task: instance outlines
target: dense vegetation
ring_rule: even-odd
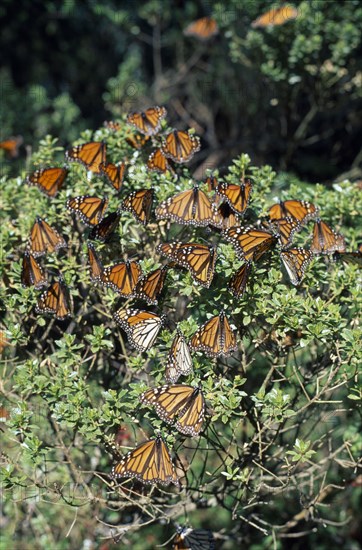
[[[169,322],[148,354],[135,353],[112,319],[112,312],[124,303],[111,289],[96,288],[90,283],[86,249],[88,230],[65,210],[66,198],[86,193],[110,196],[110,210],[114,210],[130,190],[154,186],[157,202],[191,185],[188,168],[177,168],[179,178],[149,172],[145,165],[147,153],[132,150],[125,140],[127,128],[123,124],[118,131],[101,128],[93,136],[107,141],[109,160],[129,159],[125,182],[118,194],[101,177],[88,178],[84,167],[72,163],[65,187],[53,201],[24,184],[25,171],[16,178],[2,177],[2,219],[4,314],[2,324],[9,344],[3,348],[2,375],[3,415],[9,416],[2,428],[5,442],[2,473],[5,501],[4,548],[81,548],[88,544],[96,548],[122,548],[127,544],[137,550],[151,549],[171,538],[176,523],[213,529],[219,546],[227,550],[242,544],[249,548],[291,548],[327,548],[337,542],[344,548],[356,548],[359,486],[356,472],[360,447],[360,389],[356,372],[361,360],[361,331],[358,323],[360,270],[353,264],[336,263],[320,256],[312,263],[300,288],[293,287],[281,269],[278,253],[256,265],[249,288],[241,299],[235,299],[227,289],[227,281],[239,264],[234,250],[217,231],[152,221],[144,228],[128,213],[123,213],[119,228],[109,243],[95,245],[107,265],[125,257],[139,259],[146,273],[161,263],[155,246],[175,238],[217,243],[219,255],[214,280],[209,290],[195,285],[186,270],[173,269],[158,307],[148,308],[166,314]],[[187,438],[162,422],[152,409],[141,408],[138,397],[146,387],[164,383],[164,367],[176,322],[188,338],[203,321],[223,308],[230,317],[238,334],[238,351],[227,359],[211,360],[201,353],[194,355],[194,373],[185,380],[201,384],[207,403],[206,428],[200,437]],[[324,219],[345,235],[349,250],[356,248],[356,229],[361,223],[361,195],[357,186],[345,181],[328,190],[321,185],[310,186],[278,176],[269,166],[254,167],[245,154],[230,164],[226,180],[237,183],[245,172],[253,176],[255,190],[245,221],[264,216],[275,198],[304,198],[318,205]],[[43,216],[67,238],[68,248],[43,260],[51,280],[61,270],[74,300],[74,315],[69,321],[55,321],[35,314],[34,307],[41,292],[20,286],[22,256],[35,215]],[[152,488],[128,481],[117,487],[108,475],[115,458],[108,450],[115,440],[122,454],[160,429],[172,452],[182,484],[181,488]],[[32,157],[32,165],[63,165],[63,150],[54,138],[46,137]],[[296,237],[299,244],[308,243],[310,226]],[[86,130],[81,138],[88,141],[93,134]]]

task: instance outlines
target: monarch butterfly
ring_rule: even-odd
[[[245,211],[249,203],[252,190],[252,185],[251,181],[247,179],[241,185],[237,185],[229,183],[219,182],[217,189],[217,194],[225,198],[226,202],[228,203],[232,210],[238,214],[243,214]]]
[[[121,126],[119,122],[115,121],[104,121],[103,126],[111,130],[116,131],[120,130]]]
[[[86,196],[79,196],[71,198],[67,200],[66,205],[67,209],[73,212],[78,216],[79,216],[84,223],[90,226],[94,226],[100,223],[108,206],[108,199],[105,197],[102,199],[95,197],[84,195]]]
[[[228,319],[222,310],[219,315],[214,316],[205,323],[196,331],[191,340],[190,347],[195,351],[201,350],[205,352],[207,356],[215,358],[222,355],[227,356],[234,352],[237,348],[235,336],[231,328]]]
[[[298,15],[298,10],[294,7],[290,5],[283,5],[281,7],[269,10],[260,16],[251,23],[252,28],[263,28],[274,25],[275,26],[279,26],[291,20],[295,19]]]
[[[194,281],[208,288],[210,285],[214,275],[215,267],[217,256],[216,249],[210,246],[202,245],[195,243],[186,243],[175,242],[171,243],[165,243],[158,246],[157,249],[158,253],[163,255],[189,270]]]
[[[216,20],[210,17],[204,17],[190,23],[184,30],[183,32],[185,36],[191,36],[198,39],[202,41],[206,41],[219,33],[219,29]]]
[[[37,170],[30,175],[26,179],[26,183],[32,186],[36,186],[45,194],[50,197],[54,197],[62,187],[69,171],[65,168],[57,168],[46,168]]]
[[[346,248],[345,241],[344,237],[340,234],[337,233],[323,221],[319,219],[317,219],[314,224],[312,246],[311,244],[310,250],[315,254],[329,254],[335,252],[344,252]]]
[[[98,142],[94,141],[73,147],[66,152],[66,159],[70,161],[77,162],[85,166],[88,170],[93,172],[99,176],[101,174],[100,169],[100,165],[106,161],[106,143],[102,141],[103,142]]]
[[[362,265],[362,245],[359,245],[357,251],[349,252],[340,252],[336,251],[333,256],[334,260],[338,260],[345,261],[349,263],[353,263],[357,264],[361,269]]]
[[[23,137],[21,136],[15,136],[17,137],[12,137],[3,141],[0,142],[0,149],[4,150],[9,157],[14,158],[18,157],[19,153],[19,148],[22,144],[23,142]]]
[[[252,262],[245,262],[234,274],[231,278],[229,282],[228,287],[234,295],[234,296],[239,297],[243,295],[245,291],[247,284],[252,268]]]
[[[165,320],[164,316],[159,316],[154,313],[142,310],[134,309],[124,309],[120,308],[114,315],[114,319],[127,334],[130,344],[140,352],[145,351],[151,348],[157,336],[160,329],[163,325]]]
[[[61,275],[60,275],[57,281],[52,284],[39,298],[36,308],[36,313],[43,313],[54,314],[58,320],[63,320],[71,315],[71,305],[69,291]]]
[[[112,266],[104,268],[101,278],[101,283],[106,286],[111,287],[114,291],[119,293],[120,296],[128,298],[133,296],[133,292],[142,272],[138,262],[134,261],[125,261]]]
[[[216,190],[218,186],[218,181],[216,177],[214,176],[210,176],[206,179],[205,183],[209,192],[216,191]]]
[[[67,244],[63,237],[53,228],[49,224],[39,217],[38,216],[31,230],[29,240],[29,248],[32,255],[36,258],[43,255],[47,252],[51,253],[56,252],[61,248],[66,248]]]
[[[246,261],[256,261],[277,242],[277,237],[269,232],[251,227],[247,228],[239,227],[230,227],[225,233],[226,238],[235,248],[239,258]]]
[[[1,328],[0,329],[0,354],[2,354],[2,353],[7,346],[9,346],[10,343],[7,337],[6,331]]]
[[[208,198],[205,193],[195,186],[192,190],[184,191],[169,198],[158,206],[156,210],[156,219],[170,219],[178,223],[186,225],[202,226],[206,226],[212,223],[220,223],[216,218],[215,212]]]
[[[21,275],[21,282],[24,288],[25,287],[33,286],[37,289],[47,285],[47,280],[45,276],[42,268],[37,262],[34,257],[29,251],[25,251],[23,258],[22,270]]]
[[[166,367],[165,377],[167,382],[175,383],[181,375],[187,375],[191,373],[193,368],[192,360],[189,348],[181,331],[178,328],[176,335],[172,343],[168,357]]]
[[[134,295],[139,298],[145,300],[149,304],[154,305],[158,303],[158,297],[162,291],[168,270],[168,266],[163,266],[165,267],[159,268],[140,278],[135,288]]]
[[[108,181],[117,191],[121,188],[126,167],[126,163],[121,163],[118,165],[111,163],[103,162],[99,164],[100,173],[105,176]]]
[[[147,142],[150,138],[149,136],[145,136],[137,134],[131,134],[133,135],[129,135],[126,139],[126,142],[135,149],[140,150]]]
[[[301,248],[295,248],[285,251],[281,252],[280,256],[282,260],[290,279],[291,283],[296,286],[300,284],[304,277],[306,269],[313,258],[313,255],[311,251]]]
[[[90,277],[91,281],[96,282],[101,282],[104,267],[96,252],[94,247],[92,243],[87,243],[88,249],[88,257],[90,269]]]
[[[306,201],[292,200],[288,200],[273,205],[269,210],[269,216],[271,221],[273,221],[288,217],[291,217],[298,221],[302,224],[306,222],[317,215],[317,208],[312,204]]]
[[[168,170],[172,172],[173,171],[167,159],[160,148],[158,148],[151,153],[149,157],[147,162],[147,166],[150,170],[159,172],[164,174]]]
[[[226,203],[221,203],[217,209],[215,214],[216,218],[216,223],[209,224],[215,227],[220,228],[225,231],[231,227],[235,227],[240,226],[240,219],[230,207],[228,203],[224,202]]]
[[[117,227],[119,223],[121,217],[118,211],[111,213],[107,216],[102,219],[98,224],[93,227],[88,237],[92,240],[98,240],[104,243],[110,237]]]
[[[173,550],[215,550],[215,540],[211,531],[203,529],[194,529],[183,527],[185,528],[179,528],[173,542]]]
[[[277,227],[278,233],[278,238],[283,248],[284,248],[290,245],[292,241],[295,232],[299,231],[301,228],[301,224],[296,220],[290,217],[289,217],[278,220],[273,223]]]
[[[120,462],[115,465],[112,469],[111,475],[115,478],[130,477],[134,477],[140,481],[149,484],[157,484],[168,485],[172,483],[178,486],[179,482],[169,451],[166,445],[159,434],[155,439],[151,439],[143,443],[125,455]]]
[[[155,405],[156,412],[161,419],[170,424],[174,424],[177,430],[186,435],[196,436],[201,432],[205,414],[205,401],[201,389],[190,386],[178,384],[179,385],[165,385],[161,387],[145,391],[140,397],[141,402],[150,405]]]
[[[175,130],[166,135],[162,142],[162,151],[165,156],[172,159],[174,162],[181,163],[188,162],[200,148],[200,139],[196,136],[190,135],[188,132]]]
[[[144,225],[146,225],[150,218],[154,194],[154,190],[152,189],[143,189],[136,191],[131,192],[123,201],[120,208],[123,210],[131,212],[135,219]]]
[[[130,113],[127,117],[127,123],[128,123],[135,127],[138,131],[147,136],[150,136],[156,134],[160,131],[161,127],[161,122],[165,117],[167,113],[166,108],[155,106],[157,107],[152,107],[143,112],[138,112]]]

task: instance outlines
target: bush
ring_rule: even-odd
[[[145,228],[123,211],[120,226],[110,243],[95,245],[106,264],[125,258],[137,258],[146,273],[162,263],[155,247],[176,238],[219,245],[216,275],[209,290],[195,285],[187,271],[173,268],[158,307],[150,309],[167,314],[167,325],[148,354],[135,353],[112,319],[112,312],[125,303],[110,289],[95,288],[90,282],[86,248],[87,230],[70,216],[64,205],[67,197],[85,194],[109,195],[111,212],[131,190],[154,186],[157,202],[191,186],[189,169],[180,166],[177,177],[147,171],[145,151],[134,151],[124,140],[129,131],[122,122],[118,132],[103,127],[95,132],[94,139],[107,141],[107,160],[127,159],[128,169],[119,195],[98,176],[88,177],[84,167],[72,163],[65,187],[52,201],[24,183],[25,171],[15,178],[3,176],[1,217],[3,296],[2,427],[5,444],[1,470],[4,495],[3,545],[8,548],[123,548],[126,544],[136,550],[151,549],[171,538],[177,523],[212,529],[219,547],[228,550],[242,545],[252,549],[292,547],[297,548],[356,548],[353,537],[357,535],[358,491],[357,464],[362,441],[359,431],[361,392],[356,373],[361,361],[361,332],[358,321],[360,273],[357,266],[317,258],[310,267],[300,288],[293,287],[281,270],[278,253],[255,265],[250,285],[242,298],[234,299],[227,288],[228,279],[239,265],[234,249],[215,231],[152,221]],[[165,363],[177,322],[188,338],[203,321],[224,308],[238,334],[238,351],[230,357],[212,361],[201,353],[194,354],[194,373],[182,381],[201,384],[207,403],[206,427],[200,437],[186,438],[160,420],[153,409],[141,407],[138,396],[146,389],[163,383]],[[308,200],[319,206],[323,219],[344,234],[350,250],[356,247],[362,202],[357,186],[345,180],[329,190],[322,185],[312,186],[273,171],[270,166],[254,167],[247,155],[241,155],[229,166],[226,179],[236,184],[245,172],[254,178],[254,192],[246,220],[264,216],[276,197]],[[59,321],[34,314],[39,291],[21,286],[20,275],[23,251],[36,214],[45,218],[65,236],[69,248],[56,255],[47,255],[43,263],[51,279],[61,270],[74,301],[74,313],[69,321]],[[115,457],[108,451],[115,442],[121,455],[160,430],[175,458],[182,489],[146,486],[127,480],[115,485],[109,475]],[[63,149],[48,135],[33,155],[32,165],[64,165]],[[299,244],[307,243],[310,226],[296,237]],[[92,139],[91,131],[83,132],[82,141]]]

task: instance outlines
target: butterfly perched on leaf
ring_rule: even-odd
[[[140,299],[145,300],[148,304],[152,305],[156,305],[158,302],[158,298],[161,293],[163,289],[167,273],[169,266],[164,266],[153,271],[146,275],[143,275],[138,281],[134,290],[134,296]]]
[[[166,486],[172,483],[178,486],[179,482],[168,448],[159,434],[155,439],[151,439],[143,443],[125,455],[112,469],[111,475],[115,478],[133,477],[146,484],[155,484],[159,483]]]
[[[95,248],[92,243],[87,243],[88,251],[88,261],[90,268],[90,278],[92,282],[101,282],[104,268],[102,263],[96,252]]]
[[[205,402],[201,389],[181,384],[175,385],[166,385],[145,391],[140,397],[141,402],[145,404],[153,405],[159,417],[166,422],[174,425],[177,430],[185,435],[196,436],[200,433],[203,425],[205,414]]]
[[[137,112],[131,113],[127,116],[127,123],[130,124],[143,134],[149,136],[157,134],[161,129],[161,124],[162,120],[166,117],[167,113],[166,109],[163,107],[155,106],[141,112]]]
[[[74,213],[86,224],[90,226],[98,225],[102,220],[105,212],[108,206],[108,197],[100,198],[93,196],[84,195],[70,198],[66,201],[66,206],[68,210]]]
[[[173,172],[173,170],[168,161],[168,160],[160,148],[158,148],[152,152],[149,157],[147,162],[147,166],[150,170],[162,173],[169,171]]]
[[[228,287],[234,295],[234,296],[239,297],[243,295],[245,291],[252,269],[252,262],[245,262],[232,276],[229,282]]]
[[[143,189],[136,191],[132,191],[123,201],[120,207],[121,210],[128,211],[134,216],[136,220],[144,225],[149,221],[151,216],[152,206],[154,194],[154,190],[152,189]]]
[[[279,7],[271,9],[267,11],[260,16],[251,23],[252,28],[263,28],[271,26],[279,26],[284,24],[289,21],[296,19],[298,15],[298,11],[295,7],[290,5],[285,4]]]
[[[99,167],[101,175],[104,175],[109,183],[118,191],[122,185],[126,167],[126,164],[123,162],[117,165],[112,163],[102,162]]]
[[[251,227],[243,228],[245,227],[231,227],[224,233],[226,240],[233,245],[239,258],[246,261],[255,261],[259,260],[261,256],[273,247],[277,242],[277,238],[272,232]]]
[[[101,276],[101,284],[111,288],[116,292],[117,292],[123,297],[128,298],[132,297],[137,283],[142,274],[142,271],[138,262],[134,261],[125,261],[103,269],[103,272]]]
[[[217,253],[215,247],[192,243],[173,242],[161,244],[157,247],[157,252],[172,260],[189,270],[194,281],[199,284],[207,288],[210,286],[215,272],[215,265],[217,257]]]
[[[282,251],[280,254],[281,259],[289,276],[290,280],[293,285],[298,286],[302,281],[304,277],[307,268],[314,257],[311,251],[303,248],[297,247],[299,248],[291,248],[285,251]]]
[[[226,356],[232,354],[237,348],[235,335],[226,316],[222,310],[220,314],[215,316],[210,319],[199,328],[192,337],[190,343],[191,349],[195,351],[204,351],[207,356],[214,358],[221,356]]]
[[[210,225],[219,229],[222,229],[222,231],[225,231],[231,227],[237,227],[241,225],[240,219],[230,207],[228,203],[225,202],[220,204],[217,209],[215,213],[215,219],[216,223],[212,222]]]
[[[21,282],[23,287],[27,287],[34,286],[36,290],[48,284],[48,283],[43,270],[41,266],[37,262],[33,255],[29,251],[25,251],[23,258],[21,277]]]
[[[126,333],[130,344],[141,352],[146,351],[151,348],[158,334],[160,329],[163,325],[165,320],[164,316],[161,317],[154,313],[143,310],[135,309],[125,309],[121,308],[115,313],[113,317],[116,322]]]
[[[109,129],[113,131],[117,131],[120,130],[121,126],[121,125],[119,122],[115,121],[104,121],[103,126],[104,124],[104,127]]]
[[[102,242],[106,242],[116,229],[118,227],[121,216],[118,210],[109,214],[105,217],[96,225],[92,229],[88,237],[92,240],[98,240]]]
[[[184,29],[183,34],[186,36],[190,36],[195,38],[201,41],[206,41],[219,33],[219,29],[216,20],[210,17],[203,17],[192,22]]]
[[[106,161],[106,143],[102,141],[100,142],[95,141],[75,146],[70,149],[66,151],[66,158],[68,161],[77,162],[83,165],[90,171],[98,175],[101,175],[100,165]]]
[[[210,201],[205,193],[196,186],[193,189],[179,193],[174,196],[169,198],[161,203],[156,209],[156,219],[168,219],[181,224],[199,226],[206,226],[212,223],[214,225],[220,223]]]
[[[237,214],[242,215],[245,211],[248,206],[253,186],[250,180],[246,179],[245,181],[239,185],[229,183],[219,182],[217,189],[217,194],[225,199],[225,200],[233,211]]]
[[[321,220],[317,219],[314,224],[313,232],[313,236],[312,243],[310,249],[314,254],[330,254],[334,252],[344,252],[346,248],[345,239],[341,234],[336,233],[331,227]]]
[[[31,174],[27,176],[26,183],[32,186],[36,186],[45,194],[50,197],[55,197],[59,191],[62,187],[68,174],[69,170],[65,168],[54,168],[46,168],[37,170]]]
[[[277,221],[284,218],[290,217],[298,221],[302,224],[305,223],[318,214],[317,208],[312,204],[306,201],[292,200],[288,200],[273,205],[269,210],[269,217],[271,221]]]
[[[193,368],[192,358],[190,352],[189,347],[182,332],[178,329],[175,337],[172,343],[167,359],[165,375],[166,381],[170,383],[175,383],[179,378],[182,375],[186,376],[192,372]]]
[[[179,529],[173,541],[173,550],[215,550],[215,540],[211,531],[204,529],[193,529],[185,527]]]
[[[22,144],[24,140],[22,136],[18,136],[14,137],[11,137],[5,140],[1,141],[0,142],[0,149],[4,150],[8,157],[13,158],[14,158],[18,157],[19,153],[19,148]]]
[[[150,138],[151,137],[138,134],[131,134],[126,137],[126,142],[135,149],[138,150],[142,149],[147,142],[148,142]]]
[[[67,244],[63,237],[43,219],[38,216],[30,232],[29,241],[29,250],[34,257],[36,258],[45,254],[48,253],[56,252],[62,248],[66,248]]]
[[[282,248],[288,247],[292,243],[293,237],[295,232],[300,231],[302,225],[297,220],[290,217],[280,219],[273,222],[273,224],[276,228],[277,232],[277,236]]]
[[[61,275],[59,276],[58,281],[54,282],[40,297],[36,306],[36,313],[42,314],[43,313],[55,315],[56,319],[63,320],[71,315],[71,304],[69,291]]]
[[[174,130],[165,136],[162,140],[162,145],[161,149],[164,155],[177,163],[184,163],[189,161],[200,148],[200,139],[196,136],[194,136],[184,131],[178,131]]]

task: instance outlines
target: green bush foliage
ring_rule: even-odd
[[[89,231],[65,209],[66,198],[86,194],[109,197],[112,212],[131,190],[154,187],[157,203],[193,185],[188,167],[177,167],[177,175],[152,173],[146,168],[147,152],[133,150],[124,139],[130,131],[121,120],[119,130],[84,131],[79,141],[106,140],[108,161],[128,161],[124,184],[118,194],[100,176],[89,177],[84,167],[72,162],[64,188],[52,200],[25,184],[25,169],[16,178],[4,175],[1,180],[2,326],[4,345],[1,364],[2,434],[4,441],[1,472],[4,497],[3,548],[125,548],[148,550],[171,539],[177,524],[212,529],[219,548],[226,550],[238,547],[258,549],[294,547],[326,549],[335,546],[354,549],[358,517],[358,461],[361,448],[360,418],[361,388],[357,371],[361,363],[360,294],[361,272],[355,264],[333,262],[327,257],[316,257],[299,287],[293,287],[284,273],[277,252],[255,265],[246,293],[236,300],[227,288],[228,279],[240,264],[232,246],[216,231],[154,221],[144,227],[123,211],[120,226],[108,244],[96,243],[96,248],[106,265],[127,258],[138,259],[146,273],[163,263],[156,251],[157,244],[175,239],[217,244],[216,275],[209,290],[194,284],[187,270],[172,269],[158,306],[146,309],[167,314],[167,324],[148,353],[136,353],[112,319],[113,311],[128,303],[111,290],[90,284],[86,244]],[[194,373],[181,382],[201,385],[207,404],[206,426],[200,437],[185,437],[160,420],[152,408],[140,406],[139,396],[146,388],[163,384],[166,359],[177,323],[188,339],[200,324],[224,308],[237,332],[238,350],[230,357],[211,361],[202,353],[193,354]],[[246,219],[247,223],[263,217],[275,199],[299,198],[318,205],[323,219],[346,237],[348,249],[355,250],[360,236],[362,199],[359,187],[345,180],[329,189],[275,173],[270,166],[256,167],[245,153],[231,162],[224,179],[237,184],[245,173],[253,177],[254,191]],[[61,270],[75,304],[72,319],[62,322],[33,312],[41,292],[21,286],[20,276],[23,252],[36,215],[43,217],[66,237],[69,248],[41,259],[51,281]],[[109,449],[115,443],[121,455],[160,430],[172,453],[181,481],[181,488],[144,486],[127,479],[116,485],[109,475],[116,458]],[[40,166],[64,165],[64,151],[57,139],[47,135],[32,156],[30,171]],[[298,245],[309,244],[310,224],[296,238]]]

